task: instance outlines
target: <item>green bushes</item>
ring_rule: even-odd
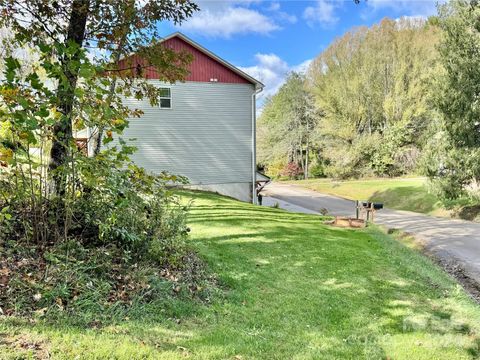
[[[185,224],[188,208],[167,187],[186,180],[167,174],[152,176],[128,160],[133,149],[120,143],[120,149],[101,150],[127,127],[130,120],[141,116],[142,111],[126,106],[125,97],[148,101],[153,106],[158,105],[162,91],[142,77],[140,71],[122,71],[118,59],[133,52],[138,53],[162,74],[161,81],[174,82],[186,78],[192,55],[154,45],[145,47],[156,31],[158,22],[170,19],[180,22],[191,16],[199,8],[189,1],[179,4],[167,1],[143,9],[120,2],[89,7],[76,2],[64,12],[58,12],[57,5],[26,3],[23,11],[15,6],[8,8],[12,16],[1,18],[2,25],[12,33],[3,53],[3,70],[0,93],[0,270],[3,311],[14,314],[77,303],[78,298],[100,306],[103,313],[105,304],[115,305],[118,301],[127,305],[139,292],[118,281],[135,272],[142,280],[135,282],[152,288],[156,278],[162,278],[160,271],[183,271],[189,267],[190,256],[185,241],[188,230]],[[93,150],[93,157],[84,156],[77,147],[75,135],[89,128],[88,140]],[[24,10],[37,16],[27,27],[16,19]],[[106,15],[119,23],[106,28],[102,25]],[[98,52],[92,55],[91,44],[86,35],[95,40]],[[46,32],[44,26],[46,19],[53,27]],[[124,292],[133,293],[127,299],[119,295]],[[17,53],[29,53],[29,61]],[[150,269],[145,275],[138,269]],[[118,274],[114,275],[119,260]]]
[[[79,153],[74,153],[69,168],[60,169],[69,180],[67,192],[61,195],[42,190],[49,186],[47,179],[35,173],[26,173],[24,164],[11,164],[8,171],[2,172],[2,218],[1,222],[3,230],[0,236],[5,240],[15,240],[21,242],[32,242],[39,245],[54,242],[76,239],[86,245],[104,244],[114,244],[140,258],[150,254],[161,262],[161,257],[169,257],[177,246],[181,248],[182,242],[188,230],[185,224],[188,205],[180,204],[179,200],[167,187],[168,182],[185,182],[185,179],[167,174],[155,176],[148,173],[127,160],[132,149],[126,147],[121,151],[111,149],[94,158],[85,157]]]
[[[10,161],[0,174],[2,183],[0,202],[0,283],[2,287],[0,312],[10,315],[34,314],[51,318],[68,315],[76,321],[87,323],[100,319],[107,321],[118,318],[148,304],[155,303],[154,311],[162,310],[167,299],[180,296],[207,298],[214,287],[202,263],[189,248],[186,241],[189,230],[186,223],[190,203],[181,200],[169,187],[170,184],[185,183],[186,179],[165,173],[158,176],[152,175],[127,160],[133,149],[123,145],[120,150],[114,148],[101,152],[98,156],[90,158],[73,149],[69,168],[59,168],[68,180],[67,191],[61,195],[48,191],[49,181],[39,172],[27,171],[31,164],[41,170],[44,160],[27,163]]]
[[[180,203],[179,199],[167,187],[167,182],[185,182],[185,179],[167,174],[156,176],[149,174],[143,169],[138,167],[131,163],[121,168],[112,168],[107,165],[111,163],[111,156],[100,156],[95,158],[83,158],[79,165],[79,180],[82,195],[77,198],[78,207],[74,211],[82,226],[96,237],[91,241],[106,244],[115,243],[120,247],[131,252],[137,258],[148,256],[157,261],[164,261],[173,256],[176,251],[181,249],[183,241],[188,231],[185,224],[188,206]]]

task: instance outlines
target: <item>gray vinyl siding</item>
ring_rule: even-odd
[[[130,126],[122,135],[123,139],[135,138],[135,141],[126,141],[139,149],[132,157],[137,164],[156,174],[164,170],[188,177],[191,184],[211,184],[252,183],[252,96],[254,92],[254,86],[249,84],[231,84],[191,82],[172,84],[163,84],[152,79],[151,83],[159,86],[171,88],[172,109],[164,109],[151,106],[147,100],[126,99],[125,103],[131,108],[141,109],[144,113],[140,118],[131,119]]]

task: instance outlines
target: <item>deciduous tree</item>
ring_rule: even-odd
[[[55,176],[56,190],[62,192],[65,187],[65,178],[57,168],[62,167],[68,160],[70,147],[72,143],[72,125],[75,119],[75,111],[80,105],[78,93],[79,85],[79,78],[97,79],[98,84],[108,88],[108,84],[102,83],[98,79],[109,75],[110,84],[117,82],[117,78],[121,77],[123,85],[119,92],[127,93],[134,92],[138,97],[148,96],[153,102],[158,95],[155,88],[137,79],[134,87],[133,79],[139,77],[141,70],[122,72],[110,62],[135,51],[146,59],[147,66],[156,66],[163,80],[170,81],[181,80],[186,74],[186,65],[191,59],[184,53],[176,53],[160,45],[152,46],[159,37],[158,22],[168,19],[178,24],[193,14],[198,8],[196,4],[189,0],[153,0],[141,1],[129,0],[125,1],[105,0],[63,0],[59,1],[39,0],[3,0],[0,4],[1,19],[0,25],[12,30],[16,44],[20,47],[27,45],[39,53],[42,60],[41,66],[47,75],[49,82],[56,87],[53,101],[57,111],[61,114],[53,125],[53,135],[50,162],[50,172]],[[110,98],[117,95],[113,94],[105,98],[103,109],[98,109],[97,113],[112,115],[113,111],[108,109],[116,102]],[[116,116],[96,116],[97,126],[104,129]],[[110,93],[116,88],[110,85]]]
[[[288,75],[285,83],[274,96],[267,100],[263,111],[258,122],[259,144],[259,162],[271,169],[269,173],[275,176],[279,175],[283,167],[290,163],[294,163],[302,169],[304,176],[308,178],[308,166],[309,158],[314,142],[312,138],[314,129],[321,116],[321,112],[314,107],[313,97],[306,88],[305,75],[293,72]],[[274,170],[274,164],[280,164],[280,169]]]
[[[308,75],[310,87],[315,96],[317,106],[325,111],[325,118],[320,124],[318,131],[321,135],[321,144],[330,162],[329,175],[343,177],[366,175],[397,175],[414,170],[424,141],[425,130],[434,115],[429,98],[430,78],[437,70],[435,44],[438,40],[438,28],[422,20],[403,19],[397,20],[384,19],[381,23],[369,28],[363,27],[352,30],[334,42],[314,60]]]

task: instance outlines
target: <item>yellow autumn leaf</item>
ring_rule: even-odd
[[[0,148],[0,159],[5,160],[3,161],[8,161],[12,159],[13,157],[13,151],[12,149],[4,148]]]

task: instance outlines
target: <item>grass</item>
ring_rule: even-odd
[[[393,179],[374,179],[343,181],[334,181],[330,179],[314,179],[294,181],[287,181],[290,183],[308,188],[323,193],[342,197],[353,200],[366,200],[384,203],[385,206],[392,209],[404,210],[440,216],[448,214],[436,196],[429,191],[425,178],[395,178]]]
[[[257,207],[208,193],[186,192],[183,196],[196,198],[189,221],[192,229],[191,245],[197,249],[218,277],[224,294],[213,299],[210,305],[193,302],[179,301],[163,314],[142,320],[125,319],[107,326],[86,328],[40,320],[28,320],[0,317],[0,359],[26,358],[48,354],[55,359],[186,359],[471,359],[480,356],[480,309],[450,277],[421,255],[376,229],[350,230],[324,226],[320,218],[314,215],[288,213],[279,209]]]

